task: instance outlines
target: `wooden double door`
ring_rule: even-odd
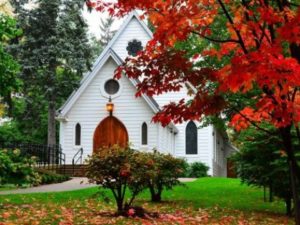
[[[114,116],[110,116],[101,121],[100,123],[97,127],[94,133],[93,142],[93,152],[96,153],[103,147],[108,147],[112,146],[116,144],[122,147],[125,147],[128,143],[128,133],[126,128],[122,122],[115,117]]]

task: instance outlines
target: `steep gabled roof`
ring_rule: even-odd
[[[149,28],[147,26],[139,17],[139,16],[136,11],[131,12],[129,15],[123,23],[120,28],[109,43],[108,44],[100,56],[99,56],[94,64],[93,69],[97,66],[105,53],[106,50],[111,49],[121,35],[125,30],[128,25],[133,18],[136,18],[139,23],[145,31],[149,36],[149,39],[152,39],[153,35]]]
[[[149,40],[152,36],[152,32],[149,29],[144,22],[139,19],[139,16],[134,10],[127,18],[112,40],[108,44],[96,61],[91,72],[84,76],[85,77],[81,80],[80,87],[76,90],[75,90],[62,107],[58,110],[58,114],[57,119],[60,120],[65,120],[68,113],[84,91],[85,91],[88,86],[110,57],[118,64],[116,65],[122,65],[123,61],[115,52],[112,47],[119,37],[124,31],[132,19],[136,18],[145,31],[149,36]],[[148,104],[155,114],[160,110],[159,106],[155,100],[151,97],[145,95],[141,95]],[[135,87],[139,82],[139,80],[128,78]]]

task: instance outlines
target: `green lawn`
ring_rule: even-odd
[[[253,188],[241,184],[238,179],[216,178],[202,178],[193,182],[187,183],[182,187],[177,187],[172,191],[165,191],[163,195],[163,200],[173,201],[175,200],[180,202],[183,206],[193,204],[193,206],[198,208],[203,207],[212,207],[217,206],[248,211],[267,211],[279,213],[284,213],[284,203],[281,201],[276,201],[272,203],[266,202],[263,201],[263,193],[261,189]],[[99,190],[98,188],[91,188],[87,189],[69,192],[49,193],[44,193],[34,194],[2,196],[2,201],[15,204],[26,204],[34,202],[44,203],[49,202],[53,202],[53,203],[77,200],[84,200],[90,198],[94,198]],[[140,195],[138,199],[149,199],[149,193],[147,192]],[[112,197],[109,191],[105,191],[107,196]]]
[[[268,211],[280,213],[285,213],[285,207],[283,201],[276,201],[273,203],[267,203],[263,201],[263,190],[256,188],[251,188],[246,185],[242,185],[238,179],[216,178],[204,178],[191,183],[187,184],[187,188],[181,188],[183,187],[176,188],[174,192],[167,192],[164,196],[168,199],[175,199],[180,200],[184,202],[191,202],[196,208],[203,207],[212,207],[217,206],[248,211]]]
[[[273,224],[278,218],[278,224],[290,224],[292,220],[288,220],[284,215],[285,208],[283,201],[276,201],[272,203],[263,202],[263,194],[262,190],[256,188],[252,188],[245,185],[241,185],[239,179],[211,178],[203,178],[190,183],[186,183],[186,187],[177,187],[172,191],[166,191],[163,196],[165,202],[160,204],[154,204],[148,203],[149,196],[148,192],[142,193],[138,198],[136,204],[141,205],[151,211],[158,211],[164,213],[178,213],[178,211],[184,212],[190,215],[190,217],[198,217],[199,208],[204,209],[206,213],[212,215],[207,217],[212,219],[217,219],[230,216],[234,216],[238,215],[238,219],[245,217],[247,221],[250,220],[257,221],[253,224]],[[54,213],[62,210],[61,207],[72,208],[72,210],[82,212],[83,216],[87,216],[84,212],[88,206],[95,213],[100,210],[105,210],[114,211],[114,203],[106,204],[97,194],[99,190],[97,187],[77,191],[56,193],[49,193],[18,195],[12,195],[0,196],[1,202],[8,206],[12,215],[19,206],[29,205],[44,208],[47,212],[49,205]],[[271,223],[259,223],[260,220],[265,221],[270,217]],[[110,192],[105,191],[106,195],[111,197]],[[81,225],[79,216],[76,220]],[[91,213],[91,211],[86,211],[86,213]],[[231,225],[236,223],[227,223]],[[57,210],[53,209],[57,206]],[[51,224],[59,224],[54,222]],[[257,216],[258,218],[253,220]]]

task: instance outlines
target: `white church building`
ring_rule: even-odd
[[[80,86],[57,112],[57,119],[60,123],[60,142],[68,164],[72,164],[72,159],[79,149],[83,149],[84,159],[103,144],[113,144],[126,141],[130,143],[132,148],[143,151],[149,151],[156,149],[163,153],[169,153],[177,157],[185,158],[189,162],[202,162],[209,166],[209,176],[227,176],[227,158],[236,149],[212,126],[199,129],[199,122],[191,121],[180,124],[169,124],[166,128],[152,122],[152,118],[163,106],[171,101],[176,101],[187,97],[187,90],[173,93],[168,93],[153,97],[143,96],[139,98],[135,98],[137,80],[130,79],[125,76],[118,80],[114,80],[114,71],[126,58],[129,54],[133,55],[151,40],[152,34],[145,23],[141,21],[137,13],[133,12],[128,17],[116,34],[98,58],[91,72],[85,75],[81,82]],[[107,110],[111,110],[110,114]]]

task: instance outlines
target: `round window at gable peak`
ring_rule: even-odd
[[[120,89],[120,85],[118,81],[113,79],[109,79],[109,80],[105,82],[104,87],[105,92],[109,95],[114,95],[118,93]]]

